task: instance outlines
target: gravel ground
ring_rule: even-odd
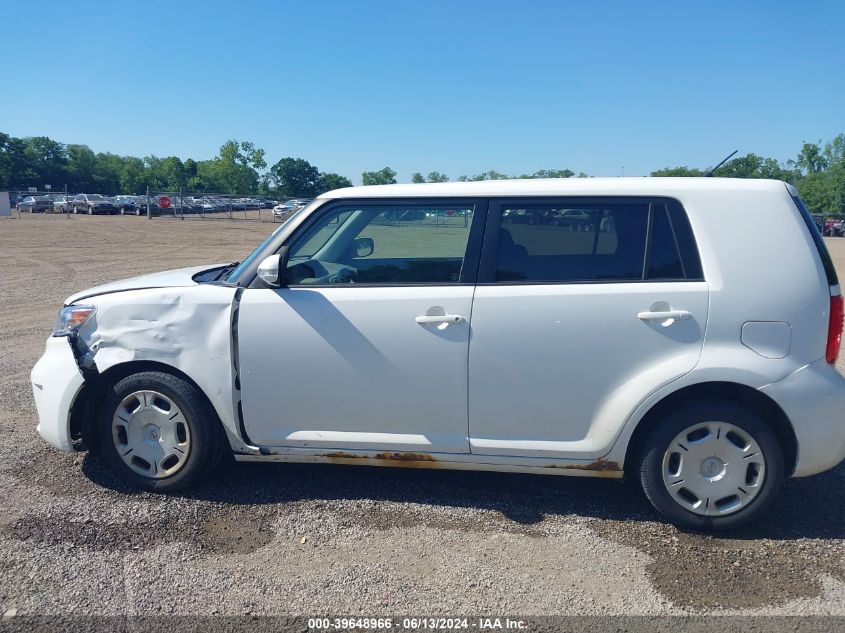
[[[681,532],[661,522],[639,494],[615,481],[505,474],[409,470],[327,465],[245,464],[226,466],[214,482],[182,496],[164,497],[124,489],[101,463],[86,454],[68,455],[49,449],[35,433],[36,418],[28,378],[63,298],[73,291],[117,278],[170,268],[242,258],[274,225],[260,223],[109,217],[26,216],[0,221],[0,300],[7,323],[0,356],[0,570],[0,611],[22,614],[471,614],[662,614],[709,613],[845,615],[845,525],[842,520],[845,466],[815,477],[789,481],[770,515],[757,527],[721,539]],[[845,278],[845,239],[828,243]]]

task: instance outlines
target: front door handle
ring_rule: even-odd
[[[667,310],[665,311],[647,311],[639,312],[637,316],[639,320],[648,321],[654,320],[665,321],[674,321],[691,319],[692,315],[691,312],[684,310]]]
[[[415,322],[419,324],[457,324],[461,323],[465,320],[463,316],[457,315],[443,314],[445,315],[422,315],[415,317]]]

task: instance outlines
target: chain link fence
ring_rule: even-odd
[[[189,193],[182,191],[151,191],[136,203],[142,208],[142,214],[151,217],[169,217],[184,220],[228,220],[270,222],[274,221],[275,215],[273,209],[277,202],[260,197],[218,193]]]
[[[263,222],[283,222],[291,213],[282,203],[259,196],[230,194],[211,192],[187,192],[183,190],[169,191],[150,189],[143,195],[133,195],[121,194],[115,195],[71,193],[67,191],[41,190],[32,188],[27,190],[14,190],[9,192],[10,206],[19,219],[27,213],[74,215],[128,215],[185,220],[225,220]]]

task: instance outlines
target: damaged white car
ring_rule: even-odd
[[[840,347],[843,304],[835,271],[820,236],[794,189],[781,182],[702,179],[615,178],[484,182],[349,188],[324,194],[280,227],[240,264],[203,266],[140,277],[83,291],[68,298],[32,376],[41,437],[59,450],[99,449],[118,475],[139,487],[166,492],[202,481],[228,451],[239,460],[268,460],[485,470],[620,478],[629,473],[660,512],[679,525],[701,528],[735,528],[766,510],[784,477],[814,474],[833,467],[845,457],[845,381],[833,367]],[[747,239],[765,223],[766,238]]]

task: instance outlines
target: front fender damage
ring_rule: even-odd
[[[80,370],[89,385],[103,384],[106,376],[121,375],[146,366],[175,369],[193,381],[215,410],[233,447],[248,450],[238,431],[237,411],[236,376],[233,360],[233,302],[236,296],[236,288],[208,284],[188,287],[135,290],[96,297],[97,312],[79,330],[71,340]],[[85,419],[92,418],[89,410]]]

